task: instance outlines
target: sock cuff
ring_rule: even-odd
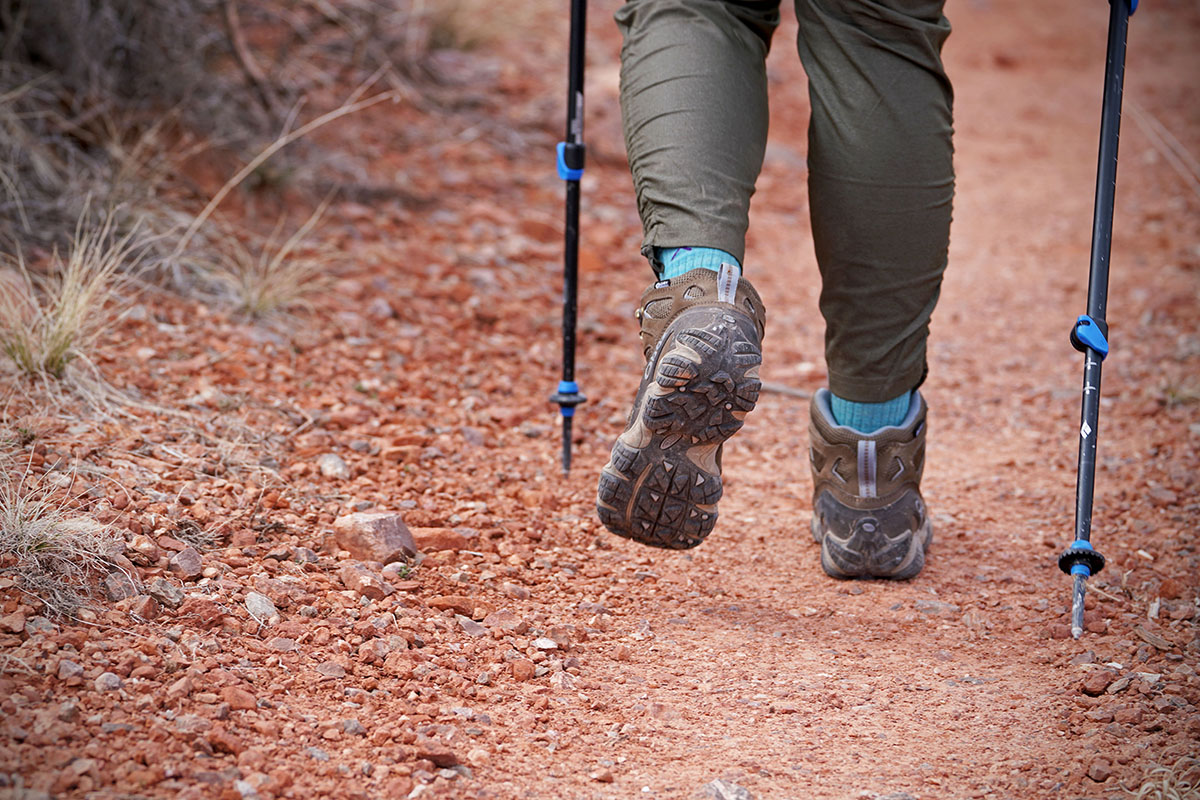
[[[660,279],[668,279],[680,276],[692,270],[702,268],[718,272],[722,263],[731,263],[741,267],[740,261],[727,251],[713,248],[684,246],[668,248],[654,247],[654,258]]]

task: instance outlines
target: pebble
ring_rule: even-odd
[[[333,453],[326,453],[319,456],[316,460],[316,464],[320,472],[324,477],[342,480],[349,480],[351,477],[351,470],[345,461],[339,456]]]
[[[229,705],[230,709],[235,710],[253,710],[257,708],[257,702],[255,696],[247,690],[236,686],[227,686],[222,689],[221,694],[221,700]]]
[[[507,633],[521,635],[529,631],[529,623],[510,610],[500,609],[486,616],[482,622],[484,626],[493,631],[497,630]]]
[[[367,734],[366,728],[356,719],[346,719],[341,722],[342,731],[347,734],[363,736]]]
[[[21,633],[24,629],[26,622],[26,615],[19,611],[0,617],[0,631],[15,634]]]
[[[362,561],[375,561],[385,564],[397,561],[405,561],[415,556],[417,551],[411,532],[398,514],[386,512],[359,512],[338,517],[333,524],[336,544],[340,548],[349,552],[353,558]]]
[[[161,604],[170,608],[178,608],[184,600],[184,590],[179,586],[164,578],[160,577],[153,580],[147,588],[147,593]]]
[[[456,618],[460,626],[467,635],[476,638],[488,635],[488,629],[482,625],[459,613]]]
[[[119,570],[108,574],[103,581],[102,588],[107,599],[115,602],[138,595],[138,588],[130,576]]]
[[[1105,691],[1118,677],[1116,673],[1110,670],[1092,670],[1084,679],[1082,683],[1081,688],[1084,693],[1092,696],[1096,696],[1104,693]]]
[[[470,542],[469,538],[458,529],[443,528],[413,528],[412,533],[417,549],[422,552],[439,551],[456,551],[469,548]]]
[[[317,665],[315,669],[321,675],[325,677],[339,679],[345,677],[346,673],[345,668],[340,664],[334,661],[326,661]]]
[[[532,661],[522,658],[513,660],[510,667],[514,679],[522,682],[530,680],[535,676],[536,670],[536,666]]]
[[[203,569],[202,558],[195,548],[188,546],[176,553],[170,560],[168,566],[170,570],[185,580],[190,580],[200,577]]]
[[[119,676],[111,672],[104,672],[97,677],[94,682],[95,689],[101,692],[121,690],[123,682]]]
[[[602,783],[612,783],[614,779],[613,773],[609,769],[601,769],[589,773],[589,778],[594,781]]]
[[[148,622],[156,617],[162,612],[162,608],[158,605],[158,601],[149,595],[140,595],[134,597],[132,606],[130,606],[130,612],[139,619]]]
[[[60,680],[67,680],[71,678],[83,676],[84,671],[83,667],[77,663],[68,659],[64,659],[58,662],[57,675]]]
[[[958,605],[926,598],[918,598],[913,604],[914,609],[922,613],[934,616],[943,617],[949,617],[957,613],[962,609]]]
[[[546,651],[559,649],[559,644],[552,639],[545,637],[540,637],[532,641],[532,646],[540,650]]]
[[[250,615],[256,619],[259,623],[266,623],[273,617],[278,616],[278,611],[273,601],[268,597],[257,592],[249,592],[245,599],[245,606]]]
[[[1111,776],[1111,766],[1109,762],[1102,758],[1098,758],[1091,763],[1087,772],[1087,776],[1092,780],[1096,782],[1104,782]]]
[[[381,600],[389,593],[382,580],[362,566],[351,563],[346,563],[338,571],[339,578],[345,587],[371,600]]]
[[[715,779],[701,788],[699,792],[700,796],[714,800],[753,800],[753,795],[745,788],[732,782],[719,779]]]
[[[304,753],[315,760],[325,762],[330,760],[329,754],[320,748],[310,746],[305,748]]]

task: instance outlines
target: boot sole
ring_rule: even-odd
[[[908,580],[920,573],[924,567],[926,550],[932,539],[932,525],[927,517],[918,530],[911,533],[903,556],[895,566],[888,569],[873,567],[885,552],[896,549],[899,542],[885,540],[882,536],[872,539],[859,539],[854,546],[849,542],[844,544],[836,537],[823,533],[815,515],[810,526],[814,540],[821,545],[821,566],[828,576],[839,579],[872,578],[899,580]]]
[[[717,523],[717,504],[723,492],[718,456],[721,445],[741,428],[745,417],[756,405],[761,387],[758,372],[762,359],[760,345],[745,339],[732,313],[720,312],[709,325],[683,328],[689,315],[680,317],[681,330],[675,333],[656,362],[651,383],[641,394],[629,428],[619,437],[600,476],[597,504],[599,518],[612,533],[651,546],[683,550],[700,544]]]

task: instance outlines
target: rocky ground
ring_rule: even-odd
[[[125,537],[100,601],[69,618],[51,616],[8,569],[0,583],[0,792],[15,797],[339,798],[470,797],[1045,798],[1118,798],[1142,785],[1152,767],[1200,752],[1200,541],[1200,193],[1185,156],[1200,153],[1199,10],[1184,0],[1144,3],[1131,28],[1109,319],[1114,350],[1104,376],[1095,538],[1109,565],[1091,584],[1086,637],[1071,641],[1066,627],[1069,585],[1054,563],[1071,534],[1081,361],[1065,334],[1084,306],[1107,5],[1093,2],[1006,5],[955,0],[947,59],[956,90],[958,192],[950,264],[931,342],[931,430],[925,486],[937,533],[926,571],[911,583],[837,582],[823,576],[807,527],[806,394],[824,382],[804,179],[806,96],[787,21],[771,56],[773,138],[754,208],[747,268],[769,305],[764,397],[725,456],[726,494],[716,532],[695,552],[657,552],[605,534],[592,512],[595,483],[638,380],[640,353],[631,312],[648,277],[619,136],[614,2],[592,3],[587,115],[591,159],[584,187],[579,379],[590,400],[577,416],[574,471],[559,475],[557,411],[544,400],[557,382],[562,190],[551,163],[561,124],[566,16],[448,63],[454,102],[376,107],[330,131],[381,180],[404,189],[392,199],[336,206],[331,233],[341,255],[308,310],[265,324],[171,293],[147,295],[101,347],[105,377],[157,406],[186,412],[98,420],[89,411],[39,408],[18,390],[7,406],[22,460]]]

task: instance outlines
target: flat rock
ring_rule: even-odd
[[[333,523],[335,538],[338,547],[349,552],[352,557],[361,561],[376,561],[384,564],[411,559],[418,552],[411,533],[398,514],[386,512],[357,512],[339,517]]]
[[[129,610],[132,615],[140,620],[151,621],[157,618],[161,612],[161,608],[159,602],[151,596],[147,595],[140,595],[135,598]]]
[[[18,634],[24,631],[27,617],[24,613],[17,611],[4,616],[0,618],[0,630],[7,633]]]
[[[334,661],[325,661],[315,667],[316,671],[321,675],[328,678],[343,678],[346,674],[345,668],[340,664]]]
[[[439,551],[455,551],[469,548],[470,541],[466,535],[455,529],[438,527],[412,528],[412,535],[417,549],[422,552]]]
[[[479,623],[465,616],[458,614],[456,618],[464,632],[469,636],[477,638],[488,635],[488,629]]]
[[[273,601],[268,597],[257,592],[249,592],[245,599],[245,606],[247,610],[255,619],[261,623],[265,623],[273,617],[278,616],[278,611]]]
[[[502,609],[488,614],[482,621],[483,625],[489,629],[519,635],[526,633],[529,629],[529,623],[510,610]]]

